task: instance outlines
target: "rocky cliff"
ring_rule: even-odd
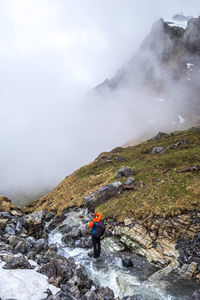
[[[200,92],[199,83],[200,61],[200,17],[196,18],[188,18],[184,19],[184,25],[181,23],[168,22],[161,19],[154,23],[150,33],[142,43],[137,52],[129,62],[125,65],[111,78],[107,79],[93,90],[93,93],[100,96],[115,97],[114,93],[120,90],[129,90],[130,94],[139,93],[136,97],[144,98],[144,94],[147,102],[155,106],[155,101],[166,102],[170,107],[173,113],[180,114],[184,117],[185,122],[198,121],[200,112]],[[169,123],[171,122],[169,116]]]

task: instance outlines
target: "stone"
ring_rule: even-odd
[[[94,210],[96,206],[97,206],[103,202],[105,202],[109,200],[112,197],[116,195],[122,191],[122,187],[123,187],[122,183],[119,181],[112,183],[111,184],[100,187],[99,189],[89,195],[84,197],[83,200],[84,203],[86,207],[92,210]]]
[[[125,267],[133,267],[133,263],[131,259],[129,258],[123,258],[122,261],[122,265]]]
[[[170,135],[166,133],[162,132],[157,132],[159,133],[155,136],[150,139],[153,140],[158,140],[169,137]]]
[[[5,230],[8,220],[6,219],[0,219],[0,230]]]
[[[18,255],[16,256],[12,256],[12,257],[9,261],[9,262],[4,265],[3,268],[6,269],[31,269],[33,268],[24,255]]]
[[[15,235],[15,230],[10,226],[6,226],[5,231],[7,233],[10,235]]]
[[[137,295],[123,297],[122,300],[145,300],[143,296],[139,294],[135,294]]]
[[[120,168],[117,173],[116,177],[119,178],[128,177],[132,175],[133,173],[132,169],[130,167],[126,166],[125,166],[121,168]]]
[[[134,188],[134,187],[136,180],[134,178],[130,177],[126,180],[125,185],[127,186],[125,187],[133,188]]]
[[[125,220],[124,218],[124,225],[127,226],[132,224],[132,220],[130,218],[126,218]]]
[[[82,296],[81,300],[99,300],[99,298],[95,292],[93,291],[89,291],[87,292],[86,292],[84,296]]]
[[[154,155],[155,154],[159,154],[163,153],[164,149],[163,147],[154,147],[150,150],[150,154]]]
[[[9,245],[12,245],[10,246],[14,247],[21,241],[22,241],[24,240],[15,235],[10,235],[8,239]]]
[[[113,291],[108,287],[100,287],[98,291],[97,295],[100,296],[105,300],[113,300],[115,299]]]

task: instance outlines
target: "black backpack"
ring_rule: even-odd
[[[96,226],[95,229],[95,234],[94,235],[99,238],[104,234],[105,230],[105,225],[101,219],[100,221],[96,223],[95,221]]]

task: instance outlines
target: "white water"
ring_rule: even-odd
[[[106,240],[108,241],[109,237],[102,241],[102,249],[101,258],[97,260],[88,256],[88,252],[92,250],[88,250],[80,248],[71,249],[65,246],[61,241],[62,233],[56,228],[49,236],[49,243],[56,243],[59,247],[58,253],[59,253],[67,257],[72,257],[75,259],[76,263],[84,266],[87,274],[96,284],[103,286],[107,286],[113,290],[116,296],[122,297],[130,295],[139,294],[143,295],[145,299],[152,300],[182,300],[185,298],[175,297],[167,294],[165,290],[165,282],[161,282],[156,285],[150,284],[146,282],[141,282],[137,277],[132,274],[130,269],[122,267],[121,259],[116,257],[109,252]],[[87,210],[80,209],[80,210],[75,212],[71,211],[62,224],[67,224],[80,227],[85,226],[89,219],[87,214]],[[81,215],[83,218],[79,219]]]

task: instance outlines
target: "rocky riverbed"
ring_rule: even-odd
[[[95,260],[89,256],[91,249],[91,239],[87,229],[89,219],[87,209],[77,209],[73,208],[63,211],[62,215],[58,216],[53,212],[42,211],[29,214],[25,214],[19,210],[15,210],[13,206],[10,212],[0,212],[0,296],[1,300],[10,299],[39,299],[53,300],[64,299],[100,299],[153,300],[170,299],[179,300],[200,299],[199,284],[199,238],[196,232],[199,223],[197,211],[189,216],[183,215],[178,218],[164,222],[158,220],[153,222],[151,231],[146,230],[142,224],[134,223],[134,220],[126,219],[123,225],[107,221],[107,228],[105,236],[102,242],[102,252],[101,259]],[[175,220],[180,228],[188,222],[187,231],[182,239],[178,239],[175,230],[170,227]],[[162,234],[157,232],[158,228]]]

